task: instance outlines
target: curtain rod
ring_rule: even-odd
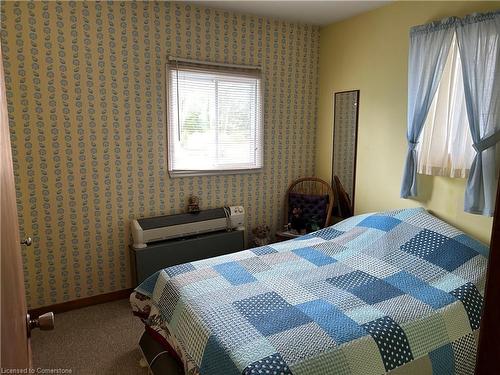
[[[211,62],[188,59],[180,58],[169,56],[168,59],[169,61],[180,62],[196,64],[205,65],[215,66],[226,67],[235,68],[260,70],[262,66],[242,65],[235,64],[219,63]]]

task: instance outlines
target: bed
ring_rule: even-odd
[[[295,239],[222,256],[174,266],[157,272],[138,286],[130,298],[133,312],[144,320],[147,331],[179,360],[188,374],[371,374],[394,373],[473,374],[476,348],[483,299],[488,247],[419,208],[354,216],[338,224]]]

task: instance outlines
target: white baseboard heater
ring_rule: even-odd
[[[233,206],[214,209],[203,210],[198,213],[187,213],[132,220],[131,225],[132,234],[134,242],[131,248],[132,261],[136,283],[139,283],[158,270],[175,265],[243,250],[244,244],[245,213],[243,206]]]

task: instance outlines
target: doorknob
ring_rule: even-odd
[[[27,321],[27,327],[28,337],[32,336],[31,335],[31,330],[35,328],[40,328],[40,330],[53,330],[54,328],[54,316],[53,312],[48,312],[46,313],[41,315],[37,318],[33,319],[32,320],[29,313],[26,317]]]
[[[28,236],[28,237],[24,238],[26,239],[21,240],[21,243],[22,245],[31,246],[33,241],[32,242],[32,238]]]

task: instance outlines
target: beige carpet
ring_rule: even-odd
[[[33,330],[31,343],[34,368],[63,368],[72,369],[72,374],[100,374],[108,375],[148,374],[147,370],[139,367],[139,360],[142,354],[138,348],[138,342],[143,331],[143,326],[139,319],[132,315],[128,300],[115,301],[55,315],[55,331],[49,331]]]

